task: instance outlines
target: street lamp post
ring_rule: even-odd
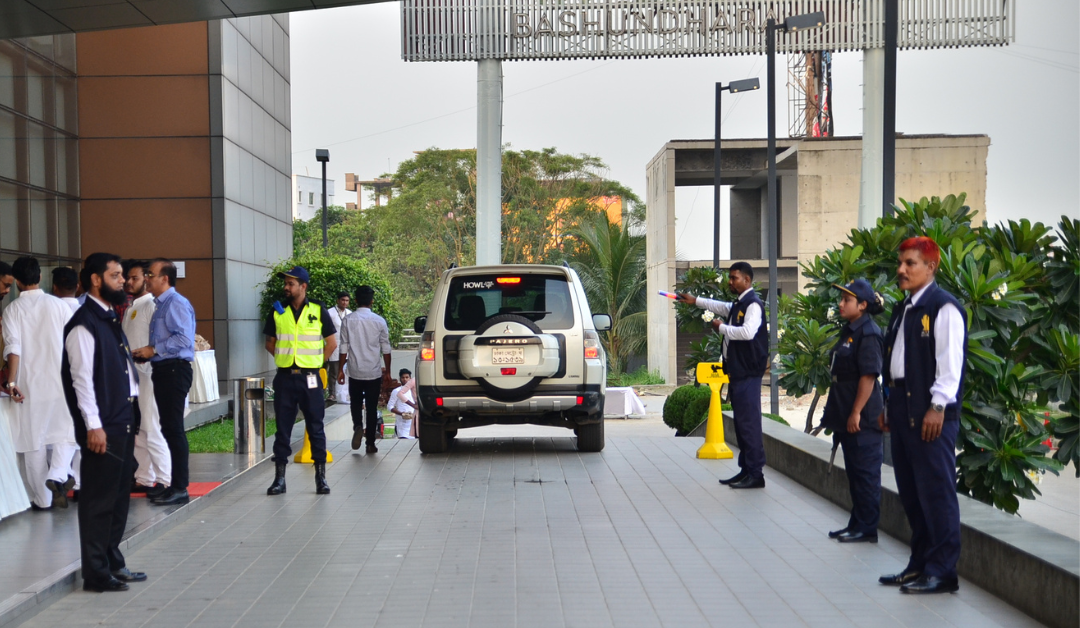
[[[790,32],[823,26],[825,20],[823,11],[787,17],[779,26],[772,17],[767,20],[766,36],[767,70],[767,149],[768,171],[767,197],[769,265],[769,352],[770,396],[771,414],[779,414],[779,394],[778,375],[773,365],[773,359],[778,350],[778,277],[777,262],[778,254],[777,213],[776,174],[775,81],[776,30]]]
[[[329,151],[326,149],[316,149],[316,160],[322,163],[322,224],[323,246],[324,250],[328,248],[328,228],[327,205],[327,181],[326,170],[329,159]]]
[[[758,78],[730,82],[726,87],[719,82],[715,83],[715,117],[714,158],[713,239],[713,268],[719,271],[720,223],[721,169],[721,96],[724,89],[734,94],[742,91],[759,90],[759,82]]]

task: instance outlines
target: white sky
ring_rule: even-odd
[[[898,52],[897,131],[909,134],[989,134],[987,197],[989,221],[1026,218],[1055,224],[1060,215],[1080,216],[1080,4],[1075,0],[1019,0],[1015,44],[1008,47]],[[319,174],[314,148],[330,149],[328,176],[338,182],[337,204],[353,201],[353,194],[344,190],[344,172],[353,172],[365,179],[396,170],[398,163],[424,148],[473,148],[476,141],[476,63],[405,63],[401,58],[399,3],[386,3],[294,13],[291,18],[293,172]],[[645,200],[645,165],[668,140],[713,137],[713,83],[765,74],[765,57],[745,57],[588,61],[504,62],[504,142],[516,149],[557,148],[560,152],[596,154],[610,166],[608,176],[629,186]],[[711,259],[711,194],[708,188],[679,188],[677,247],[683,259]],[[834,117],[837,135],[861,135],[861,53],[844,53],[833,56]],[[766,137],[764,93],[724,97],[724,138]],[[787,96],[782,55],[778,60],[778,133],[786,135]]]

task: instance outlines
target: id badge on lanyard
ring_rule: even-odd
[[[318,386],[317,375],[313,373],[309,373],[307,376],[307,385],[308,389],[316,389]]]

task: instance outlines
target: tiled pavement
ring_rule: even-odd
[[[233,493],[128,555],[130,567],[150,571],[150,580],[122,594],[69,593],[23,625],[32,627],[77,626],[433,626],[850,626],[1026,626],[1038,623],[966,581],[957,595],[907,596],[875,582],[878,575],[903,568],[908,548],[889,537],[877,545],[840,545],[826,538],[825,531],[844,525],[846,513],[775,472],[764,491],[732,491],[715,481],[734,472],[733,462],[696,460],[697,439],[610,436],[601,454],[578,454],[570,438],[461,438],[447,455],[421,456],[414,441],[383,441],[376,456],[350,452],[346,442],[334,443],[335,462],[328,466],[333,495],[315,496],[310,466],[289,465],[289,493],[273,499],[264,494],[272,473],[267,466],[242,478]]]

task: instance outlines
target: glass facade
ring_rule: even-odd
[[[43,268],[43,282],[48,283],[48,267],[77,266],[80,260],[79,197],[75,36],[70,34],[0,41],[0,259],[9,260],[27,253],[38,258]]]

